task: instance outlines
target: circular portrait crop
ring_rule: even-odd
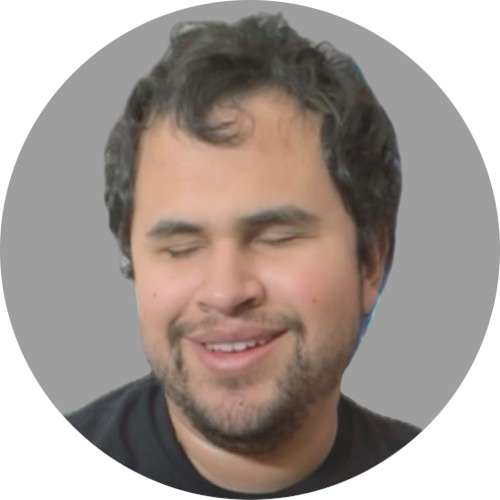
[[[187,492],[221,498],[279,498],[317,491],[349,480],[385,461],[414,441],[446,405],[464,379],[481,345],[492,311],[498,277],[499,233],[493,192],[477,146],[457,110],[430,77],[398,49],[360,26],[317,10],[276,2],[224,2],[179,11],[142,25],[100,50],[68,79],[43,110],[20,153],[7,193],[2,229],[2,274],[8,311],[19,345],[37,381],[62,415],[61,425],[71,426],[96,448],[126,467],[161,484]]]

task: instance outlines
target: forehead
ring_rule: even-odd
[[[242,135],[242,140],[235,143],[213,144],[198,139],[187,132],[176,127],[174,121],[168,117],[155,123],[143,135],[138,152],[135,194],[135,211],[154,210],[181,212],[164,214],[183,216],[190,213],[200,216],[218,212],[224,214],[262,209],[274,204],[306,203],[319,202],[337,195],[330,180],[323,158],[320,142],[321,118],[318,114],[301,109],[295,101],[284,94],[269,91],[250,96],[240,101],[237,106],[219,106],[208,118],[217,122],[230,120]]]

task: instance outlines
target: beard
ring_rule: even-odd
[[[271,452],[294,434],[308,417],[310,406],[330,394],[339,387],[342,376],[355,348],[359,321],[342,321],[333,334],[325,337],[326,341],[313,352],[308,351],[304,339],[305,327],[298,318],[285,316],[271,318],[260,315],[258,320],[254,314],[249,318],[253,324],[285,330],[294,337],[292,354],[278,376],[272,381],[273,387],[272,394],[262,402],[250,401],[243,396],[245,389],[259,383],[252,375],[225,378],[217,381],[217,387],[224,390],[227,396],[220,402],[203,400],[202,392],[190,375],[180,345],[180,339],[193,330],[217,325],[217,321],[209,318],[197,324],[175,323],[168,330],[170,353],[169,362],[161,364],[151,356],[147,356],[154,375],[169,400],[176,405],[194,428],[210,442],[227,451],[245,454],[259,454]]]

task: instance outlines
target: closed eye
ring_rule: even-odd
[[[171,258],[178,259],[187,257],[193,254],[201,248],[200,246],[190,246],[188,247],[171,247],[162,249],[162,252],[167,253]]]
[[[279,246],[284,245],[298,239],[298,235],[270,235],[258,238],[257,243],[273,246]]]

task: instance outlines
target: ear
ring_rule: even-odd
[[[362,308],[364,314],[369,314],[375,305],[377,298],[385,273],[385,267],[389,246],[389,240],[387,236],[383,235],[378,238],[376,242],[372,246],[369,258],[366,262],[361,265]]]

